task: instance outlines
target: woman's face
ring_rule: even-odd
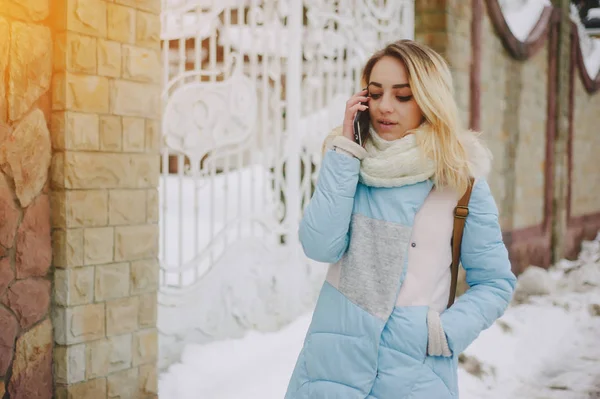
[[[403,138],[409,130],[419,127],[422,121],[423,115],[413,96],[409,83],[407,70],[403,62],[393,57],[385,56],[378,61],[374,66],[371,73],[368,88],[370,99],[368,105],[372,125],[379,136],[388,141]]]

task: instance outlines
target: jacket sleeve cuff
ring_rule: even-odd
[[[335,150],[338,149],[353,156],[361,161],[366,155],[366,150],[361,146],[347,138],[343,136],[337,136],[330,140],[327,145],[327,148]]]
[[[427,314],[428,340],[427,354],[430,356],[436,356],[451,357],[452,353],[449,348],[446,336],[442,326],[439,313],[430,308]]]

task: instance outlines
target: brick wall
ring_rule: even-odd
[[[47,180],[51,154],[50,135],[48,125],[50,114],[49,91],[52,73],[52,36],[48,26],[49,2],[41,0],[22,3],[15,0],[4,0],[0,6],[0,101],[0,397],[7,395],[13,399],[48,398],[52,397],[52,327],[49,314],[51,287],[49,272],[51,260],[50,225],[50,212]]]
[[[600,154],[600,94],[589,94],[584,88],[579,76],[575,76],[574,111],[573,129],[571,185],[571,196],[570,217],[579,217],[600,213],[600,162],[598,158]]]
[[[157,188],[159,172],[160,58],[159,54],[160,4],[159,0],[56,0],[53,5],[55,41],[51,128],[53,152],[51,171],[51,212],[54,276],[54,307],[52,312],[55,346],[54,354],[56,398],[155,398],[157,393],[157,332],[156,327],[158,268],[158,219]]]
[[[492,173],[490,177],[490,186],[498,204],[502,228],[508,230],[522,228],[542,223],[544,218],[544,172],[546,152],[548,83],[548,52],[547,45],[525,62],[516,59],[507,52],[492,25],[489,16],[485,12],[482,25],[481,82],[481,131],[494,156]]]
[[[553,258],[576,255],[582,239],[591,238],[600,226],[600,206],[597,200],[600,188],[597,183],[600,170],[593,157],[600,149],[600,137],[597,133],[599,98],[600,79],[587,78],[585,89],[580,74],[581,60],[575,58],[561,57],[570,47],[568,29],[558,30],[560,19],[554,9],[547,9],[542,15],[539,29],[534,30],[526,42],[518,42],[505,23],[497,0],[474,0],[467,2],[452,0],[427,0],[416,2],[416,39],[430,45],[445,56],[451,66],[462,120],[481,131],[494,156],[493,167],[489,181],[499,209],[501,224],[516,273],[530,264],[548,266]],[[568,1],[556,0],[553,4],[557,7],[568,7]],[[561,222],[566,219],[565,208],[570,217],[568,225]],[[574,90],[574,100],[570,100],[569,90]],[[566,248],[562,242],[562,236],[567,236]],[[570,24],[567,17],[562,23]],[[565,162],[569,153],[570,163]],[[567,184],[570,189],[567,200]]]

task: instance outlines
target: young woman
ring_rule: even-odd
[[[449,69],[443,59],[430,48],[412,41],[403,40],[392,44],[373,55],[364,68],[363,79],[367,88],[348,99],[343,125],[325,140],[326,149],[315,193],[304,214],[300,227],[300,238],[306,255],[314,260],[331,263],[309,329],[286,394],[286,399],[357,398],[384,399],[441,399],[458,397],[457,356],[484,330],[503,314],[511,298],[516,280],[512,272],[498,221],[497,208],[485,178],[490,168],[490,153],[473,133],[460,128]],[[472,188],[460,254],[469,289],[448,309],[451,277],[451,241],[455,206],[468,187]],[[368,110],[372,127],[363,147],[355,143],[353,133],[353,119],[358,110]]]

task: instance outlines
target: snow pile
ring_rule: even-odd
[[[531,296],[542,295],[550,295],[554,290],[556,285],[555,282],[550,275],[545,269],[535,266],[530,266],[520,275],[515,289],[514,298],[514,302],[519,303],[525,303]]]
[[[467,372],[468,368],[463,366],[460,371],[461,398],[547,398],[558,398],[571,399],[599,397],[600,393],[600,348],[597,344],[600,327],[600,233],[593,242],[584,242],[579,258],[575,261],[563,260],[547,271],[532,267],[520,276],[512,305],[503,316],[489,329],[483,332],[480,336],[465,352],[462,358],[471,363],[478,363],[481,373]]]
[[[524,43],[529,35],[539,20],[545,7],[551,5],[550,0],[500,0],[499,3],[506,21],[511,31],[516,38]]]
[[[158,327],[160,335],[159,366],[163,368],[178,360],[185,347],[190,343],[203,344],[214,342],[218,346],[223,345],[221,339],[242,337],[249,330],[266,332],[279,330],[313,308],[321,283],[325,277],[326,265],[310,262],[293,261],[300,257],[290,256],[289,250],[272,248],[267,250],[257,239],[249,238],[238,243],[235,251],[231,251],[195,285],[183,293],[176,296],[159,294]],[[258,332],[253,332],[248,336],[260,336]],[[245,350],[239,353],[248,356]],[[205,355],[201,359],[214,357]]]
[[[523,274],[518,283],[518,296],[502,318],[486,331],[460,356],[459,381],[461,399],[522,399],[543,398],[578,399],[600,397],[600,315],[600,233],[594,241],[584,243],[581,254],[576,261],[562,261],[547,271],[535,268]],[[209,345],[188,345],[180,362],[161,375],[159,382],[159,396],[164,399],[282,399],[310,321],[309,313],[278,332],[266,333],[249,332],[243,339],[217,342]]]

